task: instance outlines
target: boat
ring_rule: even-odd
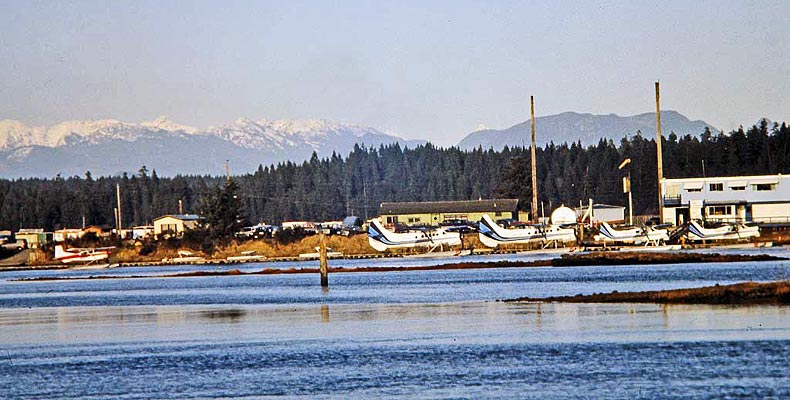
[[[241,252],[241,255],[237,256],[233,256],[227,257],[227,261],[232,262],[247,262],[262,261],[266,259],[266,257],[261,255],[257,255],[255,250],[245,251]]]
[[[178,250],[178,257],[170,258],[166,258],[162,259],[162,263],[203,263],[206,261],[205,257],[197,256],[190,251],[186,250]]]
[[[320,259],[320,248],[316,247],[314,253],[302,253],[298,255],[299,258],[304,259]],[[345,255],[341,252],[334,251],[331,248],[327,248],[327,258],[340,258]]]
[[[509,229],[504,228],[495,223],[488,214],[484,214],[481,219],[479,225],[479,239],[485,245],[489,247],[495,247],[506,244],[518,244],[543,243],[546,245],[553,243],[562,243],[576,241],[575,229],[562,225],[527,225],[521,228]]]
[[[592,238],[596,241],[605,243],[604,245],[610,242],[637,245],[648,245],[659,246],[669,240],[668,230],[646,226],[638,227],[632,227],[625,229],[615,229],[606,222],[601,222],[599,229],[599,233]]]
[[[111,251],[115,248],[113,247],[91,248],[72,248],[66,249],[61,245],[56,245],[55,250],[55,260],[57,260],[64,264],[93,264],[103,260],[107,260]]]
[[[438,248],[445,246],[461,246],[461,236],[459,232],[453,232],[449,231],[445,228],[441,228],[421,230],[414,230],[404,233],[398,233],[388,230],[377,218],[370,221],[368,229],[368,238],[370,246],[379,251],[384,251],[395,248],[413,248],[417,247]]]
[[[691,220],[688,224],[686,234],[686,239],[690,241],[707,241],[730,240],[742,240],[760,236],[759,226],[750,226],[740,223],[733,223],[727,224],[714,228],[705,228],[697,220]]]

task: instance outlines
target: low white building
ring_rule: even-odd
[[[621,206],[604,204],[592,204],[592,211],[591,220],[585,220],[595,223],[605,222],[610,223],[620,223],[625,221],[625,207]],[[589,206],[576,208],[576,214],[579,218],[585,215],[589,210]]]
[[[181,236],[186,230],[193,229],[196,227],[200,219],[199,215],[181,214],[175,215],[167,215],[154,219],[154,233],[157,237],[163,235]]]
[[[775,175],[664,179],[661,186],[664,209],[663,222],[679,225],[690,219],[700,219],[712,221],[735,222],[782,223],[790,223],[790,176]]]
[[[76,240],[81,238],[84,234],[84,230],[79,228],[65,228],[67,229],[62,229],[54,231],[53,236],[53,240],[56,242],[64,242],[68,240]]]

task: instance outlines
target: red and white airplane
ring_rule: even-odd
[[[64,249],[62,245],[57,245],[55,248],[55,259],[60,261],[65,264],[74,263],[88,263],[88,264],[108,259],[111,251],[115,247],[91,248],[74,248]]]

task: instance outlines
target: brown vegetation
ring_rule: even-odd
[[[605,265],[635,265],[689,263],[724,262],[768,261],[775,260],[781,260],[785,258],[767,255],[748,255],[734,254],[728,255],[685,252],[632,252],[602,251],[597,252],[570,254],[564,254],[560,259],[554,259],[552,265],[559,267]]]
[[[579,303],[649,303],[672,304],[712,304],[735,305],[768,304],[790,305],[790,282],[786,281],[779,282],[765,283],[749,282],[723,286],[717,285],[708,287],[658,291],[612,293],[541,298],[533,298],[525,297],[506,301],[513,302],[522,302],[527,301]]]

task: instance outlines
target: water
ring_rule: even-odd
[[[213,267],[125,268],[109,271],[26,271],[0,274],[0,398],[268,398],[558,398],[790,397],[790,307],[665,306],[648,304],[519,304],[496,302],[505,298],[701,286],[750,280],[767,281],[790,277],[790,262],[563,268],[531,268],[331,274],[329,292],[322,291],[314,275],[285,275],[24,282],[10,281],[24,276],[139,275],[217,268]],[[332,262],[335,266],[444,263],[448,260],[358,260]],[[249,272],[273,265],[245,265]],[[314,266],[315,262],[279,266]],[[786,248],[770,250],[784,256]]]

